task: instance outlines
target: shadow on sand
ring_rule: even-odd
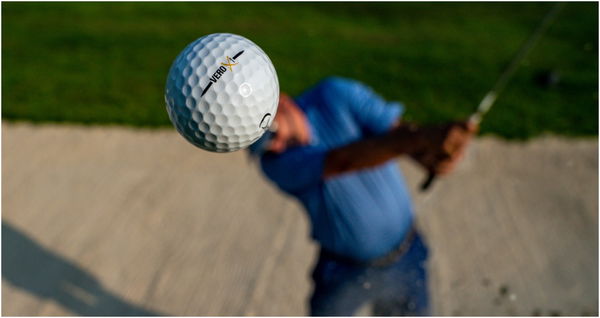
[[[11,284],[27,291],[38,297],[51,299],[78,315],[85,316],[157,316],[161,314],[146,310],[138,306],[127,303],[103,288],[100,282],[90,274],[62,257],[43,247],[12,226],[3,221],[2,226],[2,278]]]

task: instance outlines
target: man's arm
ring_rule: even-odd
[[[455,123],[441,126],[421,127],[412,124],[398,123],[391,128],[386,134],[361,140],[329,151],[324,159],[323,178],[328,178],[339,174],[376,166],[401,155],[410,155],[429,171],[439,174],[445,174],[452,170],[462,155],[467,144],[477,127],[464,123]]]

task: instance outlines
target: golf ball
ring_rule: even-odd
[[[269,127],[276,113],[279,96],[279,87],[277,75],[274,66],[263,50],[251,41],[239,35],[220,33],[203,36],[190,44],[177,56],[170,69],[165,87],[165,99],[167,111],[171,121],[181,135],[192,144],[206,150],[216,152],[231,152],[247,147],[260,138]]]

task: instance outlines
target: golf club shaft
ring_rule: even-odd
[[[564,3],[556,3],[547,13],[534,31],[522,45],[511,62],[506,68],[497,80],[492,88],[484,97],[479,104],[476,111],[469,117],[468,121],[473,124],[479,125],[484,116],[490,109],[492,107],[498,96],[523,60],[535,45],[539,39],[549,26],[559,11],[563,7]],[[422,191],[426,191],[431,185],[437,176],[434,172],[429,172],[427,179],[422,183],[421,188]]]

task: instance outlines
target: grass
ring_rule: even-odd
[[[407,107],[406,119],[424,123],[434,123],[463,118],[472,112],[486,91],[490,89],[500,73],[552,4],[538,3],[14,3],[2,3],[2,115],[4,119],[40,122],[68,122],[158,127],[171,125],[164,107],[163,94],[166,75],[172,61],[187,44],[202,35],[217,32],[237,33],[249,38],[259,45],[269,54],[278,72],[281,89],[295,95],[321,78],[330,75],[351,77],[367,83],[387,99],[402,101]],[[598,132],[598,3],[570,3],[562,9],[556,20],[514,76],[482,124],[482,132],[496,134],[508,138],[528,138],[545,132],[573,136],[596,136]],[[543,70],[557,70],[562,79],[556,87],[542,88],[533,81],[534,75]]]

